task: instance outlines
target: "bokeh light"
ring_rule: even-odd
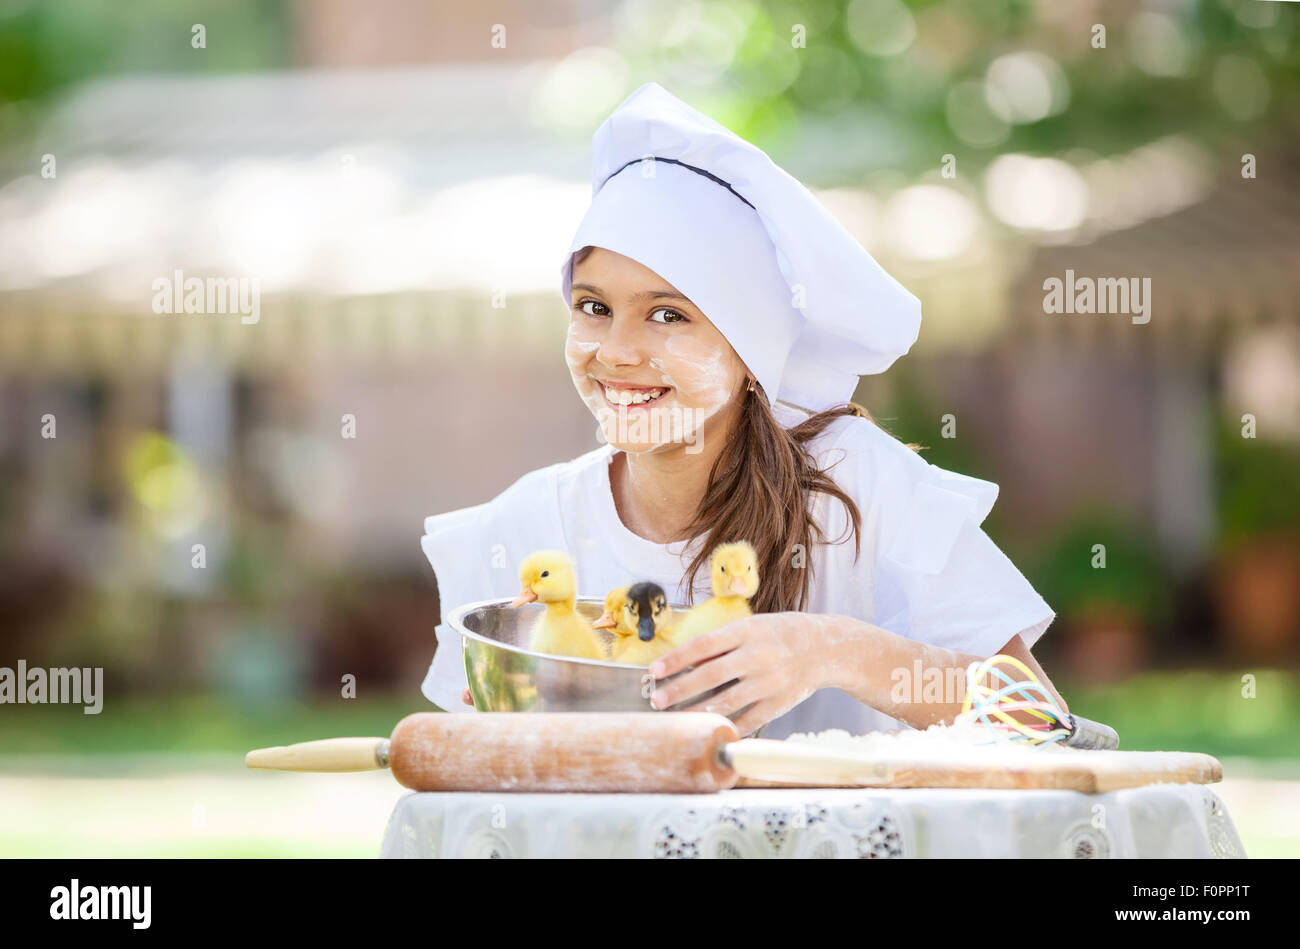
[[[917,31],[915,19],[909,9],[899,0],[851,0],[845,12],[845,24],[850,40],[863,52],[876,56],[894,56],[906,50],[915,40]]]
[[[1300,439],[1300,329],[1291,324],[1257,328],[1237,341],[1229,351],[1225,362],[1224,385],[1226,400],[1235,414],[1248,412],[1256,416],[1262,437]]]
[[[157,532],[168,537],[179,537],[190,531],[207,516],[209,501],[200,471],[188,454],[167,436],[157,432],[140,432],[132,438],[125,452],[125,474],[130,491],[143,510],[147,524]]]
[[[1045,54],[1029,51],[1022,51],[1001,56],[991,63],[986,73],[985,91],[988,108],[1005,122],[1020,124],[1032,123],[1065,110],[1069,102],[1069,87],[1065,75],[1055,60]]]
[[[1127,36],[1129,59],[1140,69],[1152,75],[1165,77],[1184,76],[1190,71],[1193,59],[1193,51],[1190,38],[1178,20],[1165,14],[1147,11],[1134,15],[1129,27]]]
[[[538,121],[560,128],[588,128],[597,124],[627,93],[627,66],[622,56],[612,48],[588,47],[573,52],[549,69],[542,77],[533,95],[532,110]]]
[[[935,261],[958,257],[970,246],[978,226],[978,213],[971,201],[951,187],[932,184],[907,187],[892,197],[886,208],[886,225],[899,252],[912,259],[922,261]]]
[[[1245,56],[1234,54],[1228,54],[1219,58],[1214,65],[1212,76],[1212,88],[1217,99],[1226,114],[1240,121],[1247,121],[1258,117],[1264,113],[1269,101],[1269,82],[1262,70],[1253,60]]]
[[[1068,163],[1057,159],[1011,154],[999,157],[992,163],[985,176],[986,198],[991,211],[1006,224],[1021,230],[1041,232],[1046,235],[1065,236],[1077,229],[1084,220],[1088,207],[1088,187],[1082,175]]]

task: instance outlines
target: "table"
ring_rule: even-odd
[[[379,856],[414,858],[453,857],[480,858],[561,857],[716,858],[1155,857],[1246,857],[1240,838],[1223,804],[1208,785],[1156,784],[1099,794],[1054,790],[819,788],[743,788],[712,794],[660,794],[409,792],[399,800],[389,820]]]

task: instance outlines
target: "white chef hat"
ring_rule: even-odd
[[[917,340],[921,302],[887,273],[804,186],[775,164],[764,152],[651,82],[641,86],[610,114],[593,136],[593,199],[561,267],[562,295],[570,306],[573,254],[586,245],[601,247],[629,257],[659,274],[687,296],[720,330],[771,398],[815,412],[852,399],[860,375],[883,372]]]

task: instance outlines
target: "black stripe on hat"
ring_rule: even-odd
[[[656,156],[645,156],[655,160],[675,164],[688,169],[709,179],[725,188],[748,206],[755,210],[754,205],[742,196],[727,182],[707,171],[677,160]],[[602,183],[602,188],[611,179],[629,166],[644,161],[645,157],[630,160],[605,179]]]

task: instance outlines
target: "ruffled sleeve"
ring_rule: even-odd
[[[441,621],[435,631],[438,645],[421,690],[430,701],[449,712],[473,712],[473,708],[462,703],[461,696],[468,683],[463,661],[462,638],[446,621],[452,610],[466,603],[513,596],[518,590],[517,564],[531,550],[560,546],[555,499],[555,466],[529,472],[488,503],[427,517],[420,546],[433,569],[439,594]]]
[[[1032,646],[1053,619],[1053,611],[981,527],[999,494],[997,484],[938,468],[867,419],[847,419],[833,458],[843,458],[831,473],[842,486],[848,485],[863,515],[864,559],[854,568],[858,577],[869,569],[876,624],[908,638],[980,657],[992,656],[1016,634],[1023,633],[1026,646]]]
[[[461,637],[447,624],[446,619],[452,609],[463,603],[488,598],[488,594],[479,596],[472,592],[483,588],[482,565],[476,550],[482,527],[490,512],[489,505],[484,504],[426,518],[421,548],[432,566],[438,590],[441,620],[435,630],[437,645],[431,665],[422,685],[422,692],[431,701],[446,711],[457,712],[471,710],[461,700],[461,694],[468,684],[463,664]]]

